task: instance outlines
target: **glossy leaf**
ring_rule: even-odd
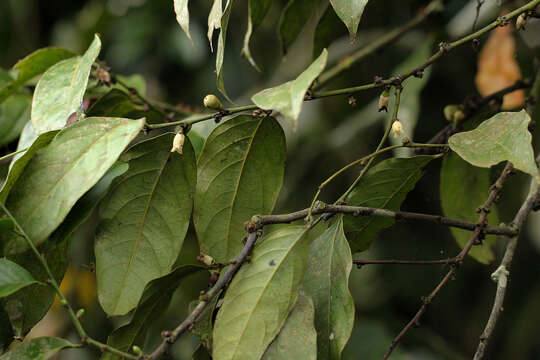
[[[296,359],[313,360],[317,360],[317,333],[314,326],[314,313],[315,311],[312,299],[300,294],[294,307],[288,317],[281,331],[269,346],[261,359],[266,360]]]
[[[209,135],[198,161],[198,178],[195,198],[194,221],[202,252],[211,256],[219,262],[225,262],[231,260],[243,246],[241,241],[245,234],[244,222],[251,219],[253,215],[271,213],[277,199],[283,180],[286,150],[284,133],[277,121],[271,117],[261,118],[246,116],[239,116],[220,125]]]
[[[172,271],[170,274],[162,278],[151,281],[144,290],[142,298],[137,307],[129,323],[113,331],[108,337],[107,344],[122,351],[130,352],[133,345],[143,346],[148,328],[167,308],[175,291],[184,277],[195,272],[204,270],[203,266],[181,266]],[[111,353],[104,353],[100,360],[107,360],[120,359],[122,358]]]
[[[52,131],[43,134],[38,137],[31,145],[28,150],[21,154],[19,158],[14,158],[7,178],[4,183],[0,192],[0,201],[5,202],[8,196],[11,189],[15,184],[23,172],[25,168],[30,161],[37,152],[41,149],[49,144],[59,131]]]
[[[0,102],[0,145],[7,144],[16,139],[20,134],[25,124],[29,121],[30,117],[31,96],[29,95],[28,91],[20,90],[14,93],[11,97],[7,99],[4,103]],[[0,88],[2,88],[11,82],[12,78],[6,73],[0,70]]]
[[[174,8],[176,15],[176,19],[179,24],[190,40],[193,44],[189,29],[189,19],[188,0],[174,0]]]
[[[282,53],[286,54],[289,48],[299,35],[312,14],[316,7],[314,0],[289,0],[286,6],[283,8],[279,22],[278,29],[278,35],[281,45]]]
[[[485,201],[486,195],[486,190],[491,186],[490,173],[490,169],[478,168],[469,164],[454,153],[450,153],[445,156],[442,164],[440,176],[440,200],[444,215],[448,217],[472,222],[476,222],[478,218],[478,214],[475,210]],[[481,263],[489,263],[494,260],[494,254],[491,248],[495,244],[496,237],[492,235],[486,237],[481,246],[476,246],[472,247],[468,254]],[[472,232],[451,227],[450,229],[459,246],[463,248],[469,240]],[[495,203],[488,215],[488,223],[494,225],[499,223]]]
[[[78,122],[60,132],[49,145],[33,157],[23,171],[7,197],[6,204],[27,234],[37,246],[48,237],[64,219],[78,199],[96,183],[114,163],[124,149],[139,132],[144,124],[144,119],[134,120],[115,118],[87,118],[86,120]],[[4,245],[4,253],[19,252],[27,249],[27,245],[18,237],[12,237]]]
[[[68,118],[71,114],[80,110],[92,65],[99,53],[101,46],[100,38],[96,35],[90,47],[82,57],[76,57],[61,61],[50,68],[44,73],[37,85],[34,93],[31,116],[32,124],[37,133],[42,133],[47,131],[60,129],[64,127]]]
[[[78,346],[64,339],[51,337],[41,337],[32,339],[24,343],[12,350],[0,356],[0,360],[48,360],[61,350],[67,348],[74,348]]]
[[[51,47],[40,49],[30,54],[21,60],[14,66],[14,70],[18,71],[16,79],[12,80],[7,84],[1,86],[0,93],[0,104],[4,102],[9,96],[31,79],[41,74],[58,62],[75,56],[76,54],[66,49],[55,47]]]
[[[317,330],[317,351],[319,359],[341,359],[341,353],[347,342],[354,326],[355,312],[353,299],[348,287],[349,277],[352,266],[352,255],[343,228],[343,216],[337,216],[325,232],[312,242],[306,273],[302,287],[307,296],[312,298],[315,306],[315,326]]]
[[[369,0],[329,0],[339,18],[343,21],[349,31],[352,38],[356,37],[358,26],[365,8]]]
[[[483,167],[490,167],[502,161],[509,161],[513,164],[515,168],[531,175],[539,182],[540,178],[537,168],[531,143],[532,136],[528,130],[528,126],[531,119],[525,110],[518,112],[502,112],[485,121],[475,129],[467,132],[463,132],[455,134],[449,138],[449,142],[450,148],[454,151],[462,158],[474,166]]]
[[[296,301],[306,266],[311,241],[308,228],[300,226],[287,226],[269,234],[254,248],[250,262],[242,267],[232,281],[225,295],[223,304],[217,315],[213,335],[213,360],[248,359],[259,359],[273,339],[279,332]]]
[[[249,43],[253,32],[260,26],[269,10],[273,0],[249,0],[248,5],[248,21],[246,33],[244,37],[243,47],[241,53],[257,71],[261,71],[259,67],[256,63],[251,54]]]
[[[285,83],[276,87],[266,89],[256,94],[252,97],[252,101],[259,107],[266,110],[274,110],[279,112],[292,123],[293,127],[296,127],[298,117],[301,110],[305,95],[312,83],[321,73],[325,69],[328,54],[326,48],[315,61],[303,72],[294,80]]]
[[[218,39],[218,45],[216,55],[216,63],[217,85],[218,90],[230,101],[231,101],[225,89],[223,75],[223,63],[226,41],[227,29],[232,7],[234,0],[227,0],[225,8],[221,17],[221,27]]]
[[[114,88],[99,98],[87,111],[86,116],[93,116],[121,117],[135,119],[145,117],[147,124],[162,122],[164,117],[156,111],[144,109],[144,106],[134,103],[132,97],[123,91],[115,88]]]
[[[207,35],[209,42],[211,50],[213,51],[213,33],[215,29],[219,29],[221,26],[221,20],[223,12],[222,5],[222,0],[214,0],[212,7],[209,14],[208,21],[208,31]]]
[[[179,254],[189,225],[193,204],[193,196],[196,180],[196,167],[193,149],[188,139],[184,144],[183,155],[169,151],[175,134],[168,133],[133,146],[120,160],[129,162],[129,170],[115,181],[100,208],[100,214],[103,219],[97,231],[95,249],[98,290],[99,301],[108,315],[123,315],[137,306],[146,285],[151,281],[170,273],[173,265]]]
[[[0,298],[5,297],[21,289],[22,288],[37,282],[28,271],[17,264],[5,258],[0,258]]]
[[[383,208],[398,211],[408,192],[412,190],[418,180],[422,177],[424,167],[432,160],[439,156],[418,156],[410,158],[393,158],[382,161],[366,173],[345,201],[350,205]],[[383,217],[362,217],[344,216],[344,229],[353,253],[365,250],[369,247],[374,238],[379,231],[393,225],[395,219]]]

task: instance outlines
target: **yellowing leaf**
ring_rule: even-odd
[[[515,52],[515,41],[512,32],[514,27],[510,24],[506,26],[496,28],[491,34],[486,44],[480,53],[478,59],[478,71],[475,80],[476,85],[481,95],[486,96],[512,85],[517,81],[521,79],[521,72],[517,62],[514,56]],[[522,106],[525,100],[524,90],[518,90],[504,96],[502,107],[503,110],[513,109]]]

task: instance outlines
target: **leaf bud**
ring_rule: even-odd
[[[136,345],[133,345],[132,348],[133,353],[137,355],[137,356],[141,356],[142,355],[142,351],[140,347]]]
[[[395,137],[399,137],[403,132],[403,128],[402,123],[398,120],[396,119],[393,123],[391,129]]]
[[[379,98],[378,105],[378,110],[379,112],[385,110],[383,111],[388,111],[389,99],[389,93],[388,89],[385,89],[381,94]]]
[[[179,154],[183,154],[182,150],[185,139],[185,135],[181,132],[180,132],[176,134],[173,140],[173,144],[171,150],[169,151],[174,152],[178,152]]]
[[[516,20],[516,29],[519,30],[525,30],[525,25],[526,27],[527,23],[526,15],[523,13],[519,15]]]
[[[84,317],[85,311],[85,309],[82,308],[78,310],[76,314],[76,316],[79,320],[83,315]]]
[[[443,110],[444,116],[447,121],[452,122],[453,120],[454,113],[459,110],[459,106],[454,104],[450,104],[450,105],[445,106]]]
[[[203,104],[206,108],[219,111],[223,110],[223,106],[218,97],[212,94],[209,94],[205,96],[203,100]]]

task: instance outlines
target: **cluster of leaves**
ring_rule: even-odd
[[[284,132],[278,120],[264,113],[230,116],[205,137],[190,131],[180,153],[171,151],[175,133],[157,131],[144,135],[145,126],[160,118],[120,85],[105,81],[97,75],[103,69],[97,60],[102,44],[97,36],[82,57],[60,48],[39,49],[15,65],[12,72],[0,73],[0,117],[4,118],[0,140],[3,145],[19,137],[18,151],[0,193],[0,200],[18,222],[3,213],[0,221],[0,295],[3,305],[0,311],[1,347],[7,347],[14,336],[23,337],[49,310],[55,295],[27,243],[26,235],[40,250],[58,281],[62,278],[69,261],[68,254],[72,233],[96,210],[100,219],[94,246],[99,303],[109,316],[131,315],[131,321],[110,334],[107,345],[126,352],[143,343],[149,325],[167,306],[173,293],[188,274],[213,271],[195,260],[199,252],[221,264],[228,264],[242,248],[246,222],[254,215],[272,213],[283,182],[287,149]],[[355,319],[353,301],[348,286],[353,253],[367,250],[378,232],[393,225],[394,219],[337,215],[327,221],[303,225],[283,225],[264,235],[225,291],[213,300],[191,330],[202,340],[194,358],[233,359],[339,359],[351,333]],[[455,153],[444,158],[441,176],[441,203],[448,216],[474,221],[474,210],[489,184],[489,170],[485,169],[507,159],[518,169],[538,179],[526,112],[498,114],[471,131],[454,135],[448,142]],[[347,204],[398,210],[428,164],[440,156],[425,155],[384,160],[368,171],[346,198]],[[294,80],[255,94],[251,99],[258,108],[277,112],[295,127],[307,92],[326,66],[328,52],[323,48],[311,65]],[[40,338],[14,347],[0,359],[46,359],[63,348],[77,346],[58,338]],[[215,29],[220,29],[217,51],[218,87],[225,96],[222,67],[227,25],[233,1],[228,0],[223,10],[221,0],[215,0],[209,19],[209,39]],[[287,3],[279,27],[285,49],[301,30],[296,20],[313,10],[312,1],[292,0]],[[367,1],[333,0],[325,13],[341,18],[353,37]],[[249,38],[267,13],[271,1],[249,1],[249,27],[243,52],[254,65],[249,48]],[[188,0],[174,1],[179,23],[189,35]],[[493,257],[487,241],[473,256],[480,261],[489,262]],[[38,78],[33,95],[23,86]],[[463,193],[463,203],[455,201],[456,187]],[[463,245],[463,234],[456,229],[455,237]],[[137,81],[126,79],[122,82],[137,88]],[[107,352],[102,358],[111,359],[119,357]]]

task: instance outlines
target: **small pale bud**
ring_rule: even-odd
[[[385,110],[383,111],[388,111],[389,99],[389,92],[388,90],[384,90],[381,94],[379,98],[378,105],[378,110],[379,112]]]
[[[393,122],[392,127],[392,131],[395,137],[399,137],[403,132],[403,128],[402,123],[398,120],[397,120]]]
[[[206,254],[202,253],[200,253],[198,257],[197,255],[197,260],[206,265],[206,266],[210,266],[214,264],[214,259],[210,256]]]
[[[78,310],[76,314],[76,316],[79,320],[83,315],[84,317],[85,311],[85,309],[82,308]]]
[[[459,109],[454,113],[453,118],[453,120],[454,124],[458,124],[464,120],[465,118],[466,117],[464,112],[460,109]]]
[[[177,133],[173,140],[173,144],[171,150],[171,152],[178,152],[179,154],[183,154],[182,150],[185,139],[185,135],[182,133]]]
[[[220,101],[218,97],[212,94],[209,94],[204,97],[203,101],[203,105],[207,108],[218,111],[223,110],[223,106]]]
[[[451,104],[444,107],[443,112],[446,120],[450,122],[452,122],[454,117],[455,112],[459,110],[459,106],[454,104]]]
[[[525,30],[525,27],[527,23],[526,15],[525,14],[520,14],[516,20],[516,29],[519,30]]]

